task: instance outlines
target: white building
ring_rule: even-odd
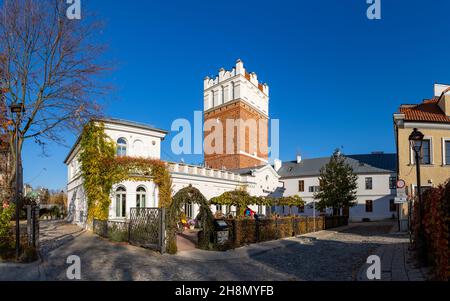
[[[264,161],[238,152],[230,157],[215,156],[211,159],[205,157],[206,166],[220,165],[222,169],[215,169],[181,163],[166,162],[171,175],[173,194],[190,185],[198,189],[208,200],[224,193],[244,187],[252,196],[266,196],[278,194],[282,185],[279,180],[279,176],[272,167]],[[204,106],[205,114],[213,113],[224,118],[229,110],[236,110],[236,104],[241,105],[239,112],[249,113],[260,118],[268,118],[269,89],[267,84],[260,84],[255,73],[248,73],[244,67],[242,61],[238,60],[235,67],[230,71],[220,70],[218,76],[214,79],[204,79],[204,91],[205,99]],[[117,144],[117,156],[142,157],[156,159],[160,159],[161,149],[161,144],[168,132],[140,123],[115,119],[98,119],[91,122],[103,122],[105,129],[105,134]],[[108,217],[112,220],[129,218],[131,207],[158,207],[158,187],[150,180],[141,182],[127,181],[114,185],[111,197],[111,204]],[[87,202],[84,190],[78,158],[80,150],[80,137],[70,152],[65,161],[68,167],[68,184],[69,218],[79,224],[85,224],[87,217]],[[188,204],[185,209],[188,216],[195,218],[199,209],[196,204]],[[221,206],[212,206],[213,214],[219,209],[222,213],[235,212],[236,208],[221,208]],[[262,215],[266,213],[266,208],[258,205],[251,208]],[[268,133],[263,133],[262,139],[267,139],[262,144],[268,145]],[[239,132],[246,129],[238,127]],[[251,140],[246,144],[252,144]]]
[[[349,210],[349,216],[351,221],[361,221],[366,218],[373,221],[392,218],[397,216],[397,207],[394,203],[396,192],[396,154],[373,153],[365,155],[350,155],[346,156],[346,163],[350,164],[358,177],[357,201],[357,205]],[[313,212],[314,204],[314,193],[320,189],[319,179],[320,173],[320,169],[330,161],[329,157],[309,159],[303,159],[299,155],[296,161],[292,162],[285,162],[282,164],[276,164],[276,169],[281,178],[280,180],[284,183],[284,196],[288,196],[299,195],[306,203],[305,208],[293,208],[291,213],[310,216],[322,214],[319,211]],[[288,214],[287,208],[277,207],[275,211],[280,214]]]
[[[269,195],[282,185],[279,181],[279,176],[270,165],[253,168],[245,171],[230,171],[210,169],[199,166],[167,162],[173,184],[172,188],[174,194],[181,189],[190,185],[199,189],[208,200],[225,192],[245,187],[250,194],[256,196]],[[117,143],[117,156],[145,157],[144,158],[160,159],[161,143],[168,132],[141,124],[128,121],[113,119],[99,119],[92,122],[103,122],[105,129],[105,134]],[[109,215],[110,220],[117,220],[129,218],[130,208],[137,207],[158,207],[158,187],[150,180],[141,182],[127,181],[113,185]],[[65,161],[68,167],[68,183],[69,219],[82,225],[86,222],[87,212],[87,202],[85,194],[78,160],[80,148],[78,139]],[[195,204],[186,208],[188,216],[195,217],[199,208]],[[212,211],[220,210],[224,213],[228,211],[233,212],[236,208],[219,208],[212,206]],[[264,215],[267,209],[254,205],[252,209]]]
[[[205,154],[205,166],[216,167],[210,168],[180,163],[167,162],[173,185],[173,194],[190,185],[198,189],[208,200],[224,193],[244,187],[252,196],[288,196],[298,194],[311,205],[313,198],[313,191],[319,186],[318,179],[320,167],[327,163],[330,158],[324,158],[282,163],[276,159],[275,168],[267,163],[268,154],[259,149],[252,153],[246,148],[253,145],[268,146],[268,128],[258,127],[262,132],[255,138],[245,134],[247,129],[242,125],[238,125],[237,130],[246,141],[232,154]],[[254,119],[261,120],[267,123],[269,118],[269,88],[267,84],[260,83],[255,73],[248,73],[239,59],[231,71],[220,70],[218,76],[213,79],[207,77],[204,81],[204,119],[218,121],[233,118],[248,120]],[[352,165],[359,177],[358,205],[350,210],[350,215],[353,220],[368,218],[374,220],[392,217],[395,212],[390,210],[391,201],[394,197],[394,191],[389,188],[389,183],[395,175],[395,156],[379,154],[363,156],[349,156],[348,160]],[[140,123],[115,119],[98,119],[91,122],[103,122],[107,136],[116,143],[118,156],[124,156],[160,159],[161,145],[168,132]],[[114,185],[111,194],[111,205],[109,209],[109,218],[114,221],[128,218],[132,207],[158,207],[158,188],[150,178],[142,182],[127,181]],[[87,203],[78,159],[80,151],[79,138],[64,161],[68,168],[68,205],[69,219],[84,226],[87,218]],[[188,216],[196,217],[199,207],[188,204],[185,209]],[[219,210],[224,213],[233,212],[237,208],[221,208],[221,206],[212,206],[213,213]],[[260,214],[266,214],[266,208],[259,206],[251,207]],[[385,162],[390,162],[393,158],[394,166],[377,166]],[[312,209],[307,208],[299,214],[312,215]],[[224,140],[228,139],[228,131],[225,131]],[[365,189],[367,183],[372,185],[370,189]]]

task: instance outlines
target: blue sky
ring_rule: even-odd
[[[395,152],[392,115],[402,103],[414,103],[432,95],[434,82],[450,83],[450,26],[448,22],[449,1],[381,0],[382,20],[368,20],[366,16],[367,0],[263,1],[142,1],[138,0],[118,1],[82,0],[84,12],[94,12],[107,23],[99,38],[109,45],[107,58],[118,62],[116,70],[105,79],[117,88],[111,95],[104,113],[110,116],[142,122],[169,130],[173,120],[179,118],[193,119],[193,111],[203,109],[203,78],[207,75],[215,75],[221,67],[231,69],[238,57],[243,60],[247,69],[256,72],[259,78],[270,85],[270,116],[280,120],[280,154],[282,160],[293,160],[298,151],[305,157],[329,156],[336,147],[342,147],[346,154],[368,153],[375,151]],[[47,150],[49,156],[42,156],[38,146],[28,141],[24,151],[25,181],[35,186],[41,185],[54,189],[65,188],[66,170],[63,161],[70,149],[49,143]],[[180,160],[170,151],[171,133],[163,143],[162,159]],[[201,163],[201,156],[182,156],[186,162]],[[67,134],[67,144],[71,145],[77,137]]]

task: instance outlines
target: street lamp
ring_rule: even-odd
[[[14,104],[10,105],[10,110],[14,117],[15,114],[14,134],[15,142],[14,140],[15,147],[16,163],[15,186],[15,203],[16,207],[15,211],[16,219],[16,259],[19,259],[20,253],[20,210],[19,206],[20,200],[20,182],[21,184],[20,178],[21,174],[20,169],[21,169],[20,165],[19,142],[19,123],[20,115],[25,112],[24,103]]]
[[[425,242],[424,241],[424,235],[422,219],[423,215],[423,205],[422,198],[421,185],[420,166],[421,160],[420,156],[422,149],[424,134],[420,132],[416,127],[409,137],[409,142],[410,140],[411,147],[415,154],[416,171],[417,181],[417,191],[419,206],[419,213],[418,217],[419,225],[419,240],[418,244],[419,252],[419,256],[423,259],[425,254],[424,249]]]

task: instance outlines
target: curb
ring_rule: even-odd
[[[311,237],[311,235],[323,234],[332,235],[337,231],[321,230],[316,232],[308,233],[292,237],[271,241],[256,243],[229,250],[223,252],[217,251],[210,251],[195,249],[197,250],[183,251],[179,252],[175,255],[171,255],[179,258],[200,261],[223,261],[236,259],[249,258],[267,253],[271,251],[285,248],[292,245],[302,243],[299,239],[306,238],[313,240],[319,239],[321,238]],[[338,229],[350,227],[349,226],[345,226]]]

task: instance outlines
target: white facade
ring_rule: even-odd
[[[156,129],[152,129],[147,126],[136,124],[131,124],[128,122],[110,119],[111,120],[99,120],[105,125],[105,134],[114,142],[125,142],[121,149],[126,156],[160,159],[161,142],[164,138],[167,132]],[[80,148],[78,140],[67,158],[65,162],[68,167],[68,185],[67,183],[69,206],[69,220],[73,221],[79,224],[84,224],[87,216],[87,202],[83,186],[83,180],[81,176],[79,157]],[[129,209],[136,206],[136,201],[137,188],[141,187],[145,189],[145,197],[146,206],[150,207],[158,203],[157,194],[157,189],[152,181],[143,182],[139,183],[128,181],[114,185],[111,197],[112,199],[109,217],[112,219],[121,217],[116,215],[117,205],[116,199],[114,191],[119,187],[126,189],[126,213],[129,214]]]
[[[282,186],[278,175],[270,165],[256,169],[245,175],[228,171],[211,169],[198,166],[167,162],[167,164],[173,183],[172,190],[174,195],[181,189],[191,185],[199,190],[208,200],[229,191],[245,187],[250,194],[256,196],[266,196],[273,193]],[[153,130],[127,122],[112,120],[101,120],[105,126],[105,133],[116,143],[118,148],[117,153],[133,157],[140,157],[156,159],[160,159],[161,143],[166,133],[160,130]],[[120,220],[129,218],[130,208],[137,207],[158,207],[159,203],[158,196],[158,188],[150,179],[146,181],[126,181],[114,185],[111,194],[111,203],[109,214],[109,220]],[[80,150],[78,141],[65,161],[68,167],[68,184],[69,220],[81,225],[85,224],[87,217],[87,201],[83,186],[83,180],[81,176],[80,164],[78,160]],[[251,205],[251,208],[261,214],[265,214],[266,208]],[[193,218],[197,215],[199,209],[194,203],[193,208]],[[212,212],[216,212],[216,206],[211,206]],[[230,209],[235,212],[235,207]]]
[[[391,202],[395,199],[396,193],[395,189],[390,189],[390,181],[391,177],[396,177],[395,173],[388,174],[364,174],[358,175],[358,186],[356,194],[357,196],[357,205],[349,210],[350,221],[362,221],[362,219],[367,218],[373,221],[387,219],[397,216],[397,210],[391,211]],[[313,210],[314,192],[309,191],[311,187],[317,187],[312,189],[318,189],[319,185],[319,176],[313,176],[311,177],[301,177],[281,179],[284,184],[284,196],[289,196],[298,195],[304,200],[306,204],[304,212],[299,212],[297,207],[292,209],[292,213],[301,215],[310,216],[314,214]],[[372,178],[372,189],[366,189],[366,178]],[[372,212],[366,211],[366,201],[372,201]],[[288,209],[277,208],[276,212],[280,214],[288,214]],[[299,191],[299,181],[304,181],[304,191]],[[320,212],[316,210],[315,214],[319,216]]]
[[[218,196],[228,191],[232,191],[244,187],[249,194],[255,196],[268,196],[274,194],[282,185],[278,175],[270,165],[254,170],[252,174],[242,175],[230,171],[211,169],[193,165],[189,165],[177,163],[169,163],[168,166],[171,176],[173,185],[173,195],[180,190],[191,185],[196,188],[209,200],[214,197]],[[266,208],[262,208],[257,206],[250,206],[251,209],[261,214],[266,214]],[[198,212],[198,206],[194,204],[194,214]],[[210,206],[214,214],[217,210],[216,206]],[[223,207],[222,213],[226,213]],[[230,211],[235,211],[234,207]]]

